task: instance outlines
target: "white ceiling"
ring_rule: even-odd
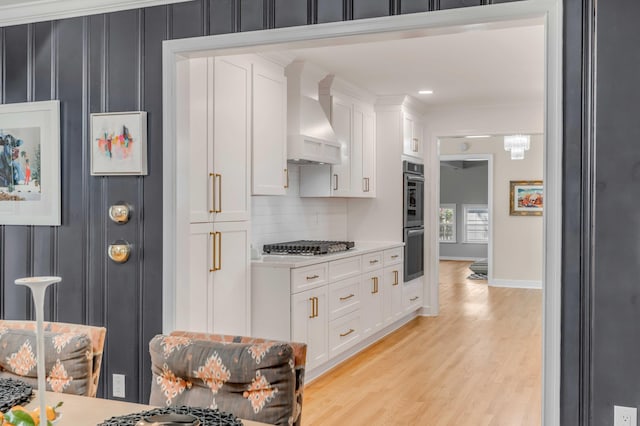
[[[523,26],[488,29],[484,27],[469,31],[398,40],[294,50],[288,52],[294,56],[312,62],[333,73],[378,95],[411,94],[428,106],[445,105],[476,105],[533,102],[542,103],[544,90],[544,26],[527,21]],[[433,89],[434,95],[417,95],[419,89]]]

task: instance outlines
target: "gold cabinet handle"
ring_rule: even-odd
[[[392,272],[394,273],[394,277],[395,281],[394,280],[393,286],[397,286],[399,283],[399,271],[395,270]]]
[[[374,294],[377,294],[378,292],[378,277],[372,277],[373,283],[373,291],[370,293]]]
[[[374,260],[370,260],[369,263],[371,264],[375,264],[379,262],[379,260],[375,259]]]
[[[286,168],[284,169],[285,179],[285,183],[284,188],[288,188],[289,186],[289,176],[288,169]]]
[[[315,274],[317,275],[307,276],[306,278],[307,280],[311,280],[319,278],[319,275]]]
[[[222,213],[222,195],[221,197],[222,189],[222,175],[217,173],[209,173],[209,176],[213,178],[212,185],[212,203],[213,205],[211,210],[208,211],[211,213]],[[215,203],[216,195],[215,186],[216,180],[218,183],[217,197],[218,199],[218,206],[216,209],[216,201]]]
[[[344,301],[352,298],[356,295],[353,294],[350,294],[350,295],[343,297],[339,297],[340,301]]]
[[[413,302],[419,299],[419,297],[417,296],[415,297],[410,299],[411,302]]]
[[[339,178],[338,174],[334,174],[334,186],[333,190],[338,190],[339,184]]]
[[[393,255],[392,254],[391,259],[395,259],[399,257],[399,255]]]
[[[221,242],[221,232],[210,232],[210,236],[212,237],[212,257],[213,267],[208,272],[213,272],[221,270],[221,249],[222,251]]]
[[[212,268],[209,269],[209,272],[213,272],[217,270],[216,267],[216,243],[215,232],[211,232],[208,234],[210,234],[212,242]]]
[[[349,329],[349,331],[340,334],[340,337],[344,337],[349,335],[353,333],[356,330],[352,329]]]

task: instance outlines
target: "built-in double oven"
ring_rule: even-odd
[[[407,161],[403,161],[404,179],[404,241],[405,245],[404,266],[404,282],[408,281],[424,275],[424,186],[425,182],[424,173],[424,165]]]

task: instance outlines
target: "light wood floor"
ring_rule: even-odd
[[[541,425],[541,290],[495,288],[488,287],[486,281],[467,280],[469,262],[441,261],[440,266],[440,294],[441,308],[439,317],[420,317],[370,347],[306,387],[303,405],[303,425],[416,425],[435,426],[446,425],[465,426],[497,425],[512,426]]]

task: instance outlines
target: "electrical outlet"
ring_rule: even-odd
[[[614,406],[614,426],[637,426],[637,407]]]
[[[112,396],[118,398],[125,398],[125,374],[112,374]]]

